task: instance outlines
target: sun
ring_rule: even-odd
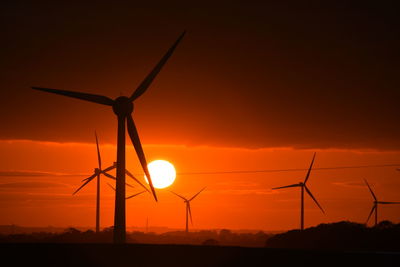
[[[153,185],[154,187],[159,189],[168,187],[169,186],[173,183],[176,177],[176,171],[173,165],[169,162],[165,160],[157,160],[153,161],[148,164],[148,168],[152,179]],[[147,183],[148,183],[147,177],[145,176],[144,176]]]

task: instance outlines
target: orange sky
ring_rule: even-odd
[[[175,164],[178,174],[175,183],[169,188],[181,194],[189,197],[206,185],[207,189],[192,203],[194,228],[200,229],[219,228],[242,229],[282,230],[299,227],[299,190],[295,188],[278,191],[270,191],[272,187],[296,183],[302,180],[306,171],[247,174],[183,175],[178,173],[241,170],[308,168],[312,155],[312,151],[283,148],[259,149],[255,150],[229,148],[144,145],[148,160],[165,159]],[[95,183],[90,184],[75,196],[70,195],[85,177],[77,174],[90,174],[96,165],[96,153],[94,144],[38,142],[32,141],[0,141],[0,158],[2,174],[0,178],[0,224],[12,224],[35,226],[93,226],[95,217]],[[311,175],[308,185],[312,192],[326,211],[326,215],[322,214],[311,200],[306,196],[305,225],[310,226],[325,222],[344,220],[364,222],[372,205],[372,199],[362,180],[364,178],[368,179],[378,197],[384,201],[400,201],[400,174],[393,166],[384,168],[374,168],[314,171]],[[149,195],[143,195],[127,201],[127,226],[144,226],[147,216],[151,226],[164,226],[174,228],[184,228],[184,205],[180,199],[165,190],[158,189],[159,202],[155,203]],[[400,152],[390,152],[323,150],[317,152],[315,167],[391,164],[399,163]],[[101,224],[106,227],[113,224],[113,191],[102,181],[102,213]],[[380,218],[399,222],[400,206],[385,206],[380,209]],[[104,166],[111,164],[115,155],[115,146],[104,144],[101,148]],[[132,148],[127,148],[127,165],[132,172],[140,174],[140,168]],[[34,172],[49,172],[46,176],[34,176]],[[128,189],[129,192],[136,192],[140,189]]]
[[[3,100],[0,107],[0,224],[72,226],[89,226],[94,224],[94,183],[74,196],[70,195],[85,176],[77,175],[92,173],[96,160],[93,132],[98,131],[105,165],[111,164],[115,160],[116,120],[111,108],[32,90],[31,85],[105,95],[114,99],[121,95],[130,95],[184,29],[188,32],[168,62],[143,96],[135,102],[133,115],[148,160],[167,159],[177,167],[178,177],[171,189],[188,197],[207,185],[206,189],[192,204],[195,228],[216,228],[280,230],[299,227],[299,192],[296,188],[273,192],[269,188],[300,182],[306,171],[247,174],[182,175],[178,173],[213,171],[308,168],[313,152],[317,151],[315,167],[391,164],[400,164],[400,126],[398,122],[400,91],[398,64],[400,60],[398,32],[400,21],[397,10],[388,3],[341,3],[336,1],[313,4],[260,1],[247,5],[237,1],[203,1],[195,6],[189,0],[182,3],[171,1],[161,3],[105,1],[90,3],[67,1],[28,3],[7,0],[0,10],[0,19],[2,27],[0,47],[0,88]],[[306,198],[306,226],[346,219],[363,223],[370,212],[372,198],[361,180],[367,178],[384,201],[400,201],[400,172],[391,167],[314,171],[309,181],[309,187],[328,213],[323,216],[310,199]],[[156,204],[147,194],[128,201],[127,225],[144,226],[147,216],[152,226],[184,227],[185,210],[182,201],[165,190],[158,190],[160,202]],[[113,193],[103,182],[102,193],[102,225],[111,226],[113,219]],[[399,222],[400,207],[386,206],[380,210],[380,218]],[[132,172],[141,173],[133,148],[127,147],[127,163]]]

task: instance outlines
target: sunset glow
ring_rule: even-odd
[[[169,186],[175,181],[176,176],[176,172],[174,166],[169,162],[165,160],[155,160],[148,164],[149,171],[151,175],[154,187],[159,189],[168,187]],[[147,178],[145,175],[145,179],[147,183]]]
[[[124,233],[138,231],[143,233],[185,231],[190,233],[224,229],[243,233],[263,231],[269,234],[346,221],[364,224],[370,229],[387,220],[400,227],[400,108],[398,34],[400,19],[395,8],[377,2],[370,6],[330,1],[312,8],[302,3],[281,5],[279,1],[258,1],[249,5],[235,1],[224,3],[217,1],[194,8],[188,3],[175,6],[169,2],[159,5],[118,1],[107,4],[87,4],[68,1],[21,4],[16,1],[7,1],[0,11],[2,18],[2,91],[0,145],[0,226],[48,227],[89,229],[98,232],[111,230],[116,243],[139,239],[124,239]],[[189,207],[183,204],[203,188],[207,188]]]

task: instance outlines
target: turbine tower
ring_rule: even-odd
[[[190,219],[192,226],[193,224],[191,211],[190,202],[202,192],[206,187],[205,187],[202,189],[192,197],[193,198],[188,199],[172,191],[169,191],[184,200],[184,202],[186,205],[186,232],[187,234],[189,230],[188,227],[188,218],[190,215]]]
[[[311,163],[303,183],[302,181],[297,184],[294,184],[280,187],[272,188],[273,190],[285,188],[294,187],[300,187],[301,189],[301,207],[300,212],[301,210],[300,217],[300,229],[304,231],[304,190],[306,191],[308,195],[309,195],[324,214],[325,214],[324,210],[323,209],[318,202],[306,185],[307,182],[309,178],[313,164],[315,159],[316,153],[314,153]]]
[[[117,144],[117,160],[115,206],[114,227],[114,243],[126,243],[126,228],[125,205],[125,137],[126,127],[131,140],[148,181],[155,200],[157,201],[156,193],[152,183],[151,177],[147,167],[147,163],[135,124],[131,114],[134,108],[133,102],[139,98],[148,88],[157,75],[173,53],[175,49],[186,33],[183,32],[158,63],[137,88],[130,97],[122,96],[118,97],[114,100],[105,96],[78,92],[36,87],[31,87],[34,89],[62,95],[112,107],[113,111],[117,117],[118,121]]]
[[[375,212],[375,227],[378,223],[378,204],[384,204],[382,205],[389,204],[400,204],[400,202],[392,202],[378,201],[377,197],[376,196],[368,183],[366,179],[364,179],[365,182],[374,200],[373,202],[373,206],[371,210],[367,219],[366,224],[367,224],[372,214]]]

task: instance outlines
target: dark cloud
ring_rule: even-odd
[[[5,100],[0,107],[0,118],[4,126],[0,134],[1,139],[22,139],[93,142],[92,129],[101,128],[102,141],[115,142],[116,119],[109,108],[38,92],[28,89],[33,85],[103,94],[112,97],[130,94],[182,30],[187,28],[188,34],[149,90],[135,105],[135,117],[143,142],[148,143],[249,147],[343,148],[400,149],[400,126],[398,122],[400,91],[399,61],[400,57],[399,18],[395,1],[337,3],[337,1],[293,4],[250,3],[235,1],[194,4],[190,2],[154,5],[114,2],[91,4],[66,2],[29,4],[11,1],[0,10],[2,30],[0,73],[0,85]]]

